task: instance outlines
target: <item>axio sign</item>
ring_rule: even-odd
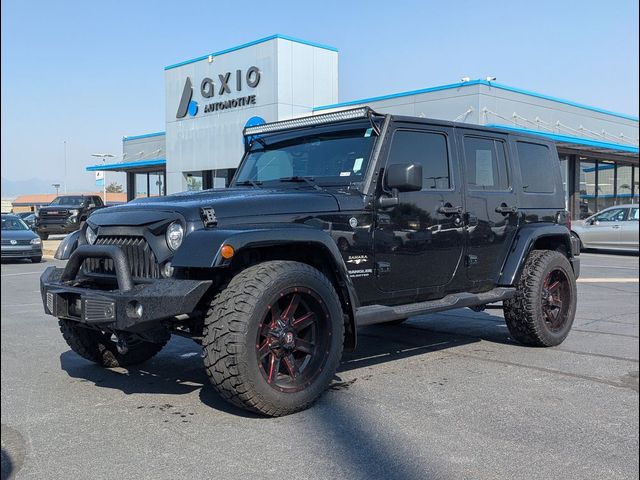
[[[232,88],[237,92],[243,92],[243,85],[250,89],[254,89],[259,85],[261,78],[260,70],[256,66],[252,66],[244,72],[238,68],[232,76],[232,72],[227,72],[223,74],[219,74],[217,80],[207,77],[202,80],[200,84],[200,94],[205,99],[211,99],[217,96],[222,98],[218,101],[212,101],[204,105],[204,113],[208,113],[218,111],[232,109],[245,106],[256,105],[256,94],[245,95],[229,99],[228,95],[232,94]],[[193,99],[193,86],[190,77],[187,77],[185,83],[176,115],[178,119],[184,118],[188,114],[193,117],[198,113],[199,109],[198,103]]]

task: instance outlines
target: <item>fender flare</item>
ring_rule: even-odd
[[[224,259],[219,251],[223,245],[231,245],[236,253],[234,257],[246,249],[293,245],[310,245],[322,248],[328,255],[333,263],[332,268],[340,288],[349,319],[351,332],[345,343],[346,348],[355,348],[355,312],[360,305],[355,288],[352,282],[342,256],[334,240],[325,231],[305,226],[278,225],[252,229],[233,230],[229,229],[202,229],[194,231],[187,235],[182,244],[173,257],[172,266],[182,268],[224,268],[230,266],[231,260]]]
[[[569,230],[566,226],[552,223],[546,224],[535,223],[523,226],[518,231],[514,239],[502,269],[498,283],[501,286],[512,286],[517,283],[528,255],[537,241],[546,237],[560,237],[566,249],[568,257],[574,269],[577,276],[579,272],[579,267],[577,267],[576,251],[571,238],[571,234]]]

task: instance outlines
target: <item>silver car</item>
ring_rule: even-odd
[[[639,248],[639,211],[638,204],[632,204],[610,207],[582,221],[575,221],[572,227],[572,234],[579,238],[581,247],[585,249],[590,248],[599,249],[633,251],[638,252]]]

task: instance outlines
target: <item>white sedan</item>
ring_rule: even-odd
[[[582,249],[601,249],[639,252],[639,211],[638,204],[632,204],[610,207],[582,221],[575,221],[572,227],[572,234],[578,238]]]

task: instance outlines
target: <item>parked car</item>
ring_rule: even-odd
[[[35,227],[36,219],[37,221],[37,216],[35,212],[21,212],[14,215],[16,215],[17,216],[26,223],[28,227],[33,229]]]
[[[36,229],[39,236],[44,240],[48,238],[50,234],[67,234],[78,230],[92,212],[96,210],[105,207],[101,197],[97,195],[65,195],[56,197],[49,205],[40,208],[37,215]]]
[[[343,349],[354,350],[359,326],[402,321],[408,317],[464,307],[480,308],[501,302],[511,338],[530,346],[554,346],[563,342],[571,328],[576,310],[579,252],[569,230],[560,166],[555,144],[545,138],[493,128],[412,117],[377,114],[367,107],[245,128],[245,153],[230,188],[142,199],[93,212],[82,229],[61,242],[57,257],[68,260],[65,267],[50,267],[41,275],[41,295],[45,313],[58,318],[63,337],[75,353],[106,368],[143,363],[161,350],[172,334],[186,336],[201,344],[205,370],[220,395],[237,406],[271,416],[286,415],[309,407],[329,385],[339,364]],[[335,230],[355,232],[353,244],[343,248]],[[467,228],[482,224],[472,243]]]
[[[601,249],[639,252],[639,211],[638,204],[630,204],[610,207],[582,221],[575,221],[572,226],[572,234],[578,239],[581,249]]]
[[[1,255],[2,259],[29,259],[35,263],[41,262],[42,256],[42,241],[17,215],[1,214]]]

